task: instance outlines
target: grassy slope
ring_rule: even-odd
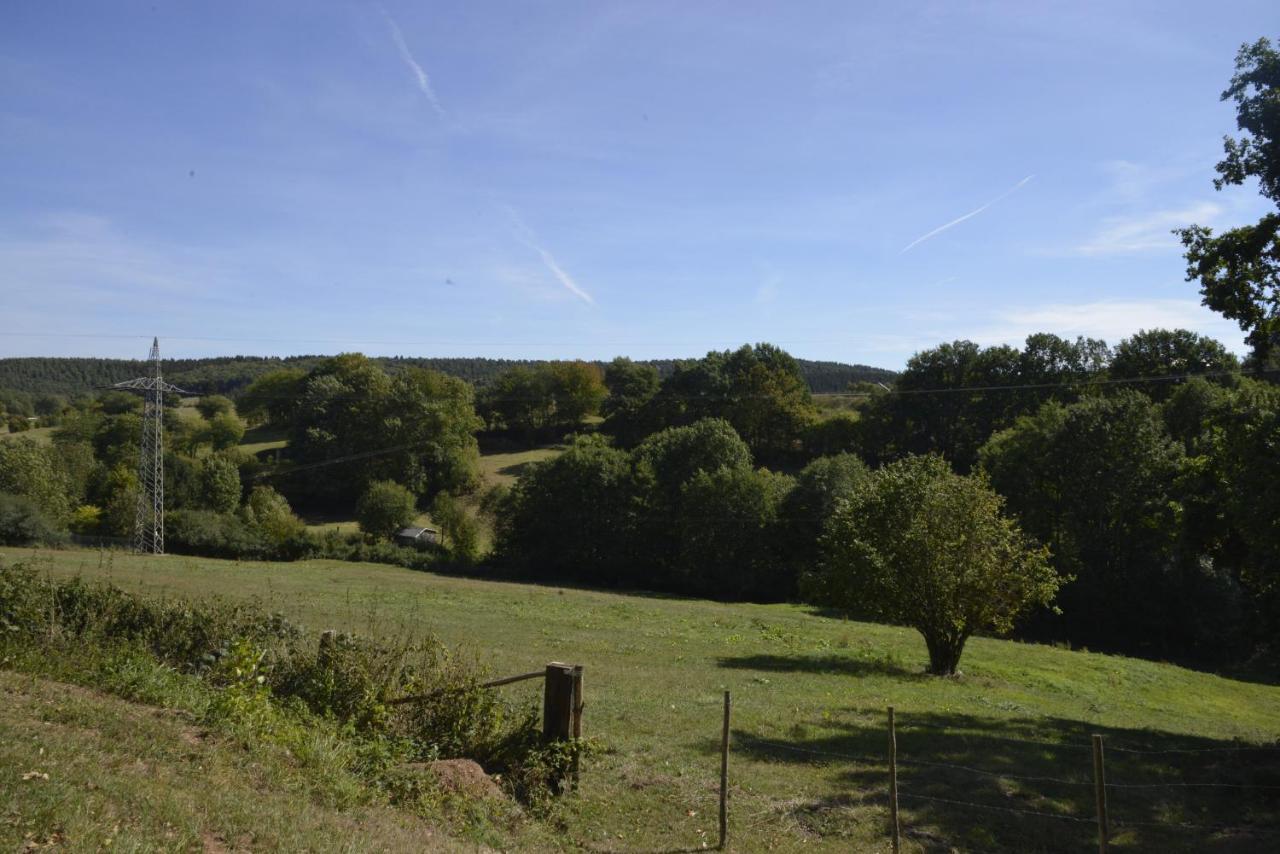
[[[1198,748],[1280,739],[1280,688],[1234,681],[1156,663],[984,639],[971,641],[958,681],[922,677],[924,651],[918,636],[908,630],[823,618],[797,606],[735,605],[441,577],[387,567],[319,561],[290,564],[255,564],[177,557],[147,558],[69,550],[39,553],[53,574],[113,578],[118,584],[190,596],[258,596],[311,627],[388,632],[429,630],[472,649],[500,675],[528,670],[555,659],[586,665],[587,733],[601,739],[609,752],[590,760],[581,795],[566,805],[562,820],[575,843],[618,850],[692,846],[714,839],[716,746],[722,690],[734,694],[733,837],[739,850],[876,850],[884,845],[884,773],[880,765],[795,750],[878,757],[884,754],[884,708],[892,703],[900,712],[902,756],[1068,780],[1066,784],[1042,784],[907,764],[902,770],[903,792],[1090,817],[1088,734],[1101,731],[1114,746]],[[964,811],[931,801],[904,802],[913,845],[953,844],[972,850],[1078,850],[1092,838],[1089,824]],[[1276,826],[1276,794],[1181,789],[1124,791],[1113,797],[1113,815],[1122,820]],[[1109,761],[1112,781],[1241,780],[1241,758],[1223,766],[1220,753],[1150,757],[1116,752]],[[1137,829],[1120,833],[1121,850],[1254,850],[1258,838]],[[1254,763],[1246,779],[1280,784],[1280,770]],[[537,682],[504,689],[536,700]],[[1030,739],[1051,743],[1032,746],[1007,739]]]
[[[0,847],[14,852],[48,846],[80,851],[273,850],[349,851],[465,850],[410,814],[384,807],[353,807],[338,811],[316,803],[287,757],[251,752],[199,730],[177,713],[131,703],[81,688],[0,671],[0,814]]]

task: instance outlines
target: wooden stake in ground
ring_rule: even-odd
[[[900,851],[900,828],[898,798],[897,770],[896,728],[894,707],[888,707],[890,800],[892,851],[896,854]]]
[[[1098,734],[1093,734],[1092,739],[1096,810],[1098,829],[1098,842],[1099,854],[1106,854],[1108,847],[1108,826],[1103,741],[1102,736]]]
[[[727,805],[728,783],[728,763],[730,731],[731,697],[730,693],[727,689],[724,693],[724,701],[721,746],[721,762],[719,808],[719,849],[723,850],[727,843]]]
[[[573,790],[579,788],[582,728],[582,720],[584,704],[583,695],[583,666],[578,665],[573,668],[574,685],[573,702],[572,735],[574,743],[571,774]]]

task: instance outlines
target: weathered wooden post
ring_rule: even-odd
[[[572,737],[574,698],[574,666],[557,662],[546,664],[544,684],[543,734],[544,741],[566,741]]]
[[[1108,849],[1109,835],[1107,812],[1106,789],[1103,746],[1102,735],[1094,734],[1092,740],[1096,811],[1098,828],[1098,844],[1099,854],[1106,854]]]
[[[719,806],[719,850],[724,850],[727,843],[727,807],[728,785],[728,764],[730,733],[731,695],[727,689],[724,693],[724,701],[721,746],[721,760]]]
[[[582,721],[584,705],[583,692],[583,666],[577,664],[573,669],[574,682],[573,701],[572,734],[574,742],[574,748],[571,773],[573,789],[576,790],[579,784],[580,772],[582,725]]]
[[[890,706],[888,710],[889,740],[890,811],[891,815],[891,829],[892,851],[896,854],[900,851],[900,828],[898,798],[896,733],[895,712],[894,707]]]

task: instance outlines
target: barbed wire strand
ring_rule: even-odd
[[[1068,821],[1089,824],[1093,824],[1096,819],[1031,810],[982,804],[972,802],[904,792],[899,792],[898,799],[910,799],[923,800],[973,808]]]
[[[952,769],[989,777],[1034,782],[1045,782],[1065,785],[1082,786],[1093,786],[1092,782],[1043,776],[1025,775],[1008,772],[999,772],[967,766],[943,762],[905,758],[899,756],[897,762],[901,765],[916,765]]]
[[[748,737],[738,736],[737,740],[758,745],[770,747],[782,750],[806,754],[847,759],[867,764],[885,764],[887,760],[883,757],[872,757],[800,747]]]

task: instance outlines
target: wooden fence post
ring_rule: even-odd
[[[727,807],[728,785],[728,764],[730,733],[731,695],[727,689],[724,693],[723,720],[722,728],[721,747],[720,790],[719,801],[719,839],[718,850],[724,850],[727,843]]]
[[[572,726],[574,691],[573,666],[553,661],[546,666],[544,681],[543,735],[545,741],[568,741],[572,735]]]
[[[888,710],[889,744],[889,766],[891,829],[892,851],[896,854],[900,851],[900,827],[898,797],[896,732],[895,711],[891,705]]]
[[[572,734],[574,742],[574,748],[571,773],[572,779],[572,786],[574,790],[578,788],[580,773],[582,722],[584,704],[583,693],[583,666],[578,665],[573,668],[574,688],[573,697]]]
[[[1093,770],[1097,821],[1098,827],[1098,844],[1099,854],[1106,854],[1108,849],[1109,835],[1107,811],[1106,788],[1103,746],[1103,740],[1101,735],[1095,733],[1092,738]]]

